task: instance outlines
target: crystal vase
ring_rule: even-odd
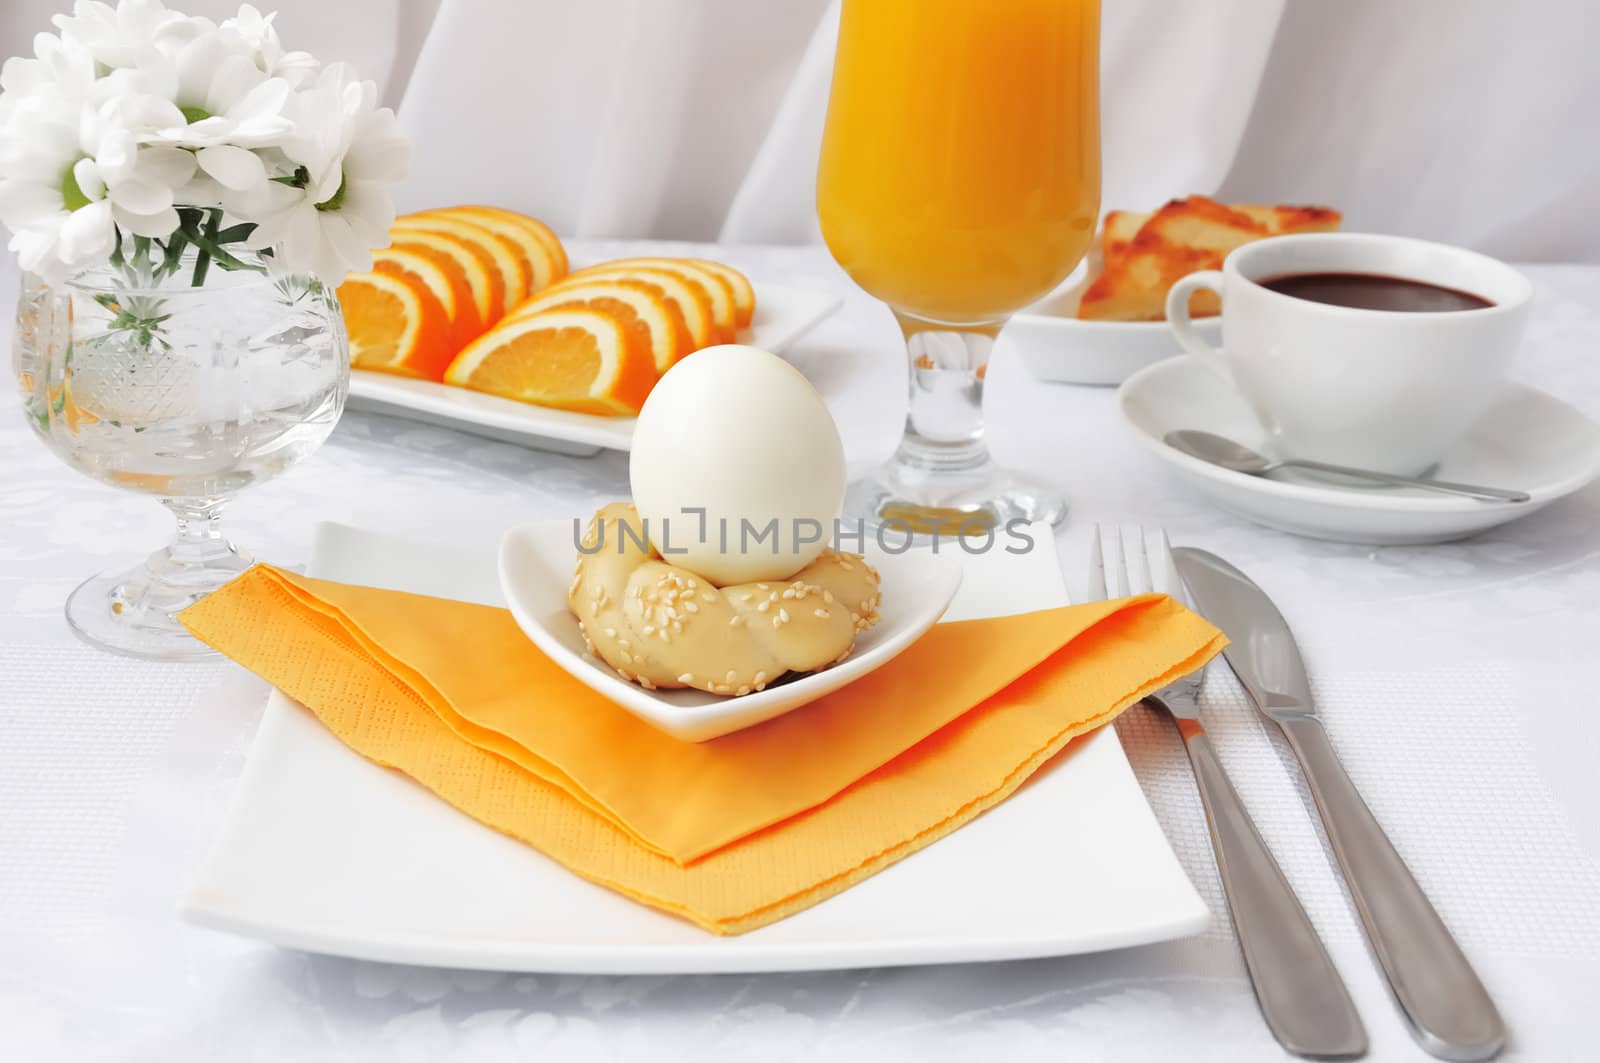
[[[223,535],[219,519],[228,500],[239,490],[277,475],[312,453],[330,433],[343,410],[350,375],[347,339],[335,294],[313,277],[276,271],[270,258],[240,251],[226,269],[198,261],[192,248],[185,259],[147,268],[124,256],[54,285],[25,275],[18,305],[13,359],[28,419],[36,434],[68,465],[99,482],[156,497],[177,519],[173,541],[132,569],[97,575],[76,588],[66,603],[67,622],[81,638],[106,650],[142,658],[181,659],[209,656],[211,651],[186,633],[175,614],[249,567],[250,559]]]

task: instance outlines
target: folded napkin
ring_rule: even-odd
[[[181,615],[190,632],[301,702],[347,745],[379,764],[400,770],[474,818],[537,848],[581,876],[722,934],[747,932],[815,904],[936,840],[1005,798],[1073,738],[1108,722],[1127,706],[1211,658],[1226,641],[1216,629],[1163,595],[938,625],[893,661],[833,694],[757,727],[705,743],[684,743],[660,733],[566,674],[529,642],[506,611],[492,607],[313,579],[258,565]]]

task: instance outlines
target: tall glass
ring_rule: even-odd
[[[863,289],[891,306],[906,339],[910,361],[910,405],[904,435],[893,460],[852,490],[847,505],[853,517],[903,521],[920,532],[956,534],[1018,519],[1058,521],[1067,507],[1056,492],[993,465],[984,440],[983,385],[991,347],[1008,317],[1056,287],[1082,259],[1092,238],[1099,210],[1098,0],[844,0],[817,186],[821,231],[835,259]]]

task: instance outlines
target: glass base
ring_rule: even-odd
[[[1004,528],[1013,521],[1060,523],[1069,509],[1065,498],[1049,487],[987,461],[975,467],[956,470],[919,468],[896,458],[848,488],[845,503],[845,519],[865,521],[870,528],[887,524],[923,535],[981,535]]]
[[[210,552],[201,563],[179,560],[170,549],[156,552],[142,564],[129,570],[100,574],[84,582],[69,596],[65,609],[67,623],[78,637],[97,648],[133,658],[172,661],[210,659],[221,655],[192,636],[176,618],[179,612],[251,567],[251,560],[229,544],[223,549]]]

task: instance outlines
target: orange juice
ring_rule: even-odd
[[[818,180],[818,211],[824,238],[837,261],[863,289],[905,314],[940,324],[975,324],[999,321],[1055,287],[1081,259],[1091,240],[1098,212],[1100,183],[1098,108],[1098,0],[844,0]]]

